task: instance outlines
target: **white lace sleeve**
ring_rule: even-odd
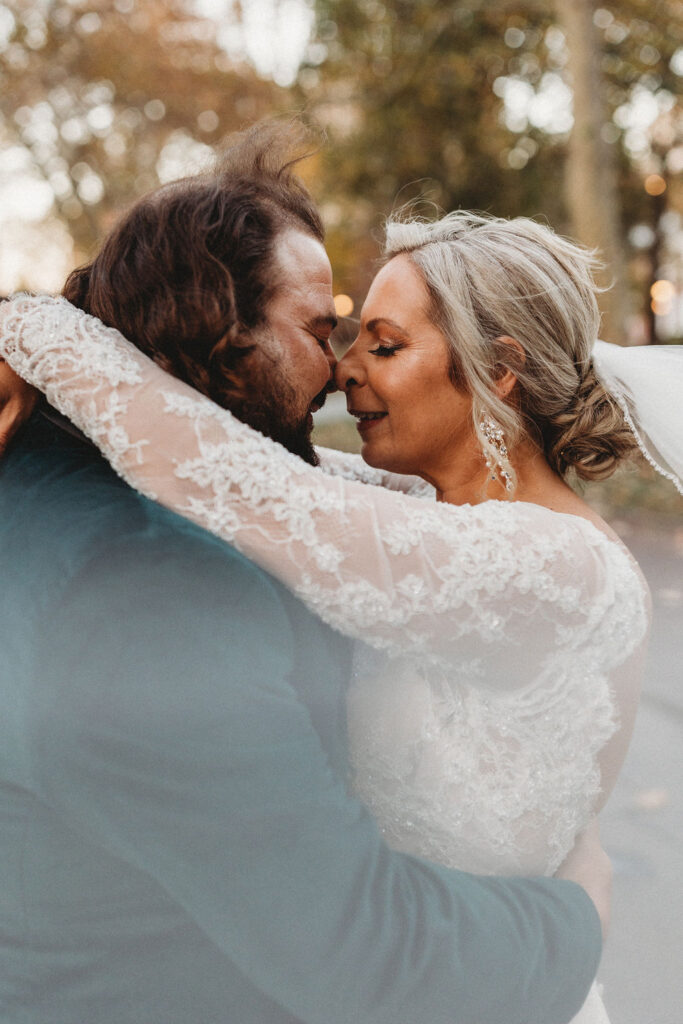
[[[60,299],[19,297],[4,306],[0,326],[2,353],[20,375],[45,392],[49,400],[97,444],[119,474],[135,488],[227,540],[283,582],[331,626],[395,655],[416,655],[435,663],[475,666],[483,685],[519,689],[542,670],[552,672],[557,650],[574,650],[605,663],[623,661],[644,632],[644,613],[634,632],[634,609],[643,605],[643,594],[626,554],[587,522],[524,503],[487,502],[476,507],[441,505],[318,471],[161,370],[117,333]],[[621,590],[615,601],[614,580]]]
[[[343,452],[332,449],[317,447],[316,451],[321,469],[330,475],[343,477],[348,480],[352,480],[418,497],[435,499],[436,495],[433,487],[417,476],[402,475],[371,467],[358,454]]]

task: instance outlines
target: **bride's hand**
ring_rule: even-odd
[[[22,380],[9,366],[5,361],[0,358],[0,456],[3,455],[10,441],[22,425],[32,415],[40,394],[37,390]]]
[[[610,921],[612,882],[612,864],[601,843],[597,816],[577,838],[574,846],[557,872],[556,877],[576,882],[583,887],[594,902],[602,924],[603,938],[607,935]]]

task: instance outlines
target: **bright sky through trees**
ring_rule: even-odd
[[[308,41],[313,21],[313,12],[307,0],[241,0],[241,18],[237,19],[230,13],[234,3],[229,0],[194,0],[192,7],[201,16],[213,19],[218,25],[217,41],[230,55],[239,56],[247,55],[261,74],[272,76],[278,85],[287,86],[293,82]]]
[[[93,0],[0,0],[0,293],[18,288],[57,289],[73,262],[86,257],[118,212],[136,195],[203,166],[224,134],[267,114],[304,109],[328,131],[328,145],[307,171],[323,206],[339,286],[358,301],[367,284],[367,268],[376,254],[375,234],[381,218],[412,182],[424,181],[437,204],[470,206],[507,215],[543,213],[559,230],[571,230],[562,207],[562,177],[575,114],[567,39],[552,6],[533,0],[512,7],[460,0],[455,5],[413,4],[404,0]],[[599,132],[616,155],[626,238],[635,273],[644,275],[646,254],[657,249],[662,274],[671,276],[663,258],[681,232],[680,189],[674,180],[683,168],[683,138],[675,98],[683,71],[683,32],[675,0],[609,0],[609,8],[595,4],[593,21],[601,40],[601,69],[610,103]],[[657,194],[643,186],[648,174],[665,183]]]

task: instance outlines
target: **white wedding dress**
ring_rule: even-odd
[[[60,300],[19,298],[4,306],[0,322],[0,354],[98,445],[119,474],[135,488],[222,537],[283,582],[332,627],[357,640],[354,674],[348,697],[349,742],[354,785],[393,847],[474,873],[553,874],[613,784],[632,725],[649,616],[647,590],[626,549],[584,519],[525,503],[489,501],[473,507],[436,503],[427,485],[370,469],[357,457],[323,451],[321,469],[309,466],[161,370],[115,332]],[[575,1024],[602,1024],[608,1020],[595,986]]]

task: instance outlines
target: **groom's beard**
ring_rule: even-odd
[[[318,458],[311,440],[311,421],[307,410],[303,419],[297,409],[296,393],[289,383],[276,375],[272,372],[259,374],[259,379],[250,381],[250,395],[231,404],[231,411],[243,422],[275,441],[311,465],[318,465]],[[321,393],[314,401],[321,406],[324,401],[325,394]]]

